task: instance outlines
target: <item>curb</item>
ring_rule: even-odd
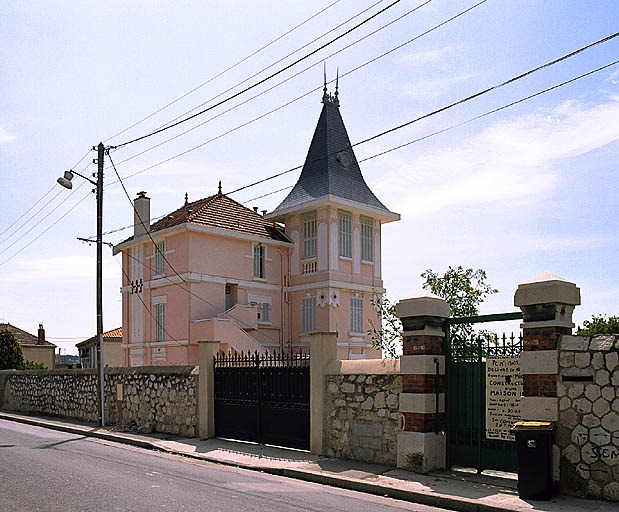
[[[326,473],[288,468],[275,468],[264,466],[254,465],[214,458],[203,455],[171,449],[155,442],[131,437],[125,434],[117,434],[87,427],[76,427],[35,418],[8,414],[0,412],[0,419],[6,420],[73,434],[100,439],[181,456],[225,466],[260,472],[329,486],[344,489],[380,496],[384,496],[413,503],[461,512],[522,512],[523,509],[498,507],[467,498],[456,498],[408,490],[392,486],[367,482],[362,480],[343,478]]]

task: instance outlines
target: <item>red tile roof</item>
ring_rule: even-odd
[[[122,341],[122,326],[117,328],[113,329],[103,333],[104,340],[111,341]],[[96,344],[97,340],[97,336],[96,335],[75,345],[79,348],[85,348],[88,346]]]
[[[264,219],[262,215],[246,207],[223,194],[217,194],[189,203],[162,218],[151,226],[151,233],[185,223],[207,226],[256,236],[284,242],[291,242],[280,227]],[[133,240],[132,236],[125,241]]]

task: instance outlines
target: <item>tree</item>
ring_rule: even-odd
[[[460,266],[453,269],[450,265],[442,277],[430,269],[428,269],[420,275],[424,280],[423,288],[446,300],[450,304],[451,317],[467,317],[479,315],[478,306],[484,301],[486,297],[499,291],[487,283],[487,273],[481,269],[464,268]],[[473,335],[473,324],[457,324],[452,327],[452,336],[466,342],[471,340]],[[487,339],[492,339],[496,336],[489,331],[483,330],[478,332],[477,337],[481,336]]]
[[[14,334],[6,328],[0,331],[0,370],[11,369],[24,369],[24,360],[22,350]]]
[[[399,357],[398,350],[402,345],[402,324],[395,314],[395,305],[386,298],[375,294],[372,304],[376,310],[378,315],[378,326],[369,318],[370,329],[367,332],[372,342],[373,348],[382,350],[384,355],[390,358],[395,358]]]
[[[452,317],[461,317],[474,316],[478,314],[478,307],[487,296],[499,292],[487,283],[487,273],[481,269],[464,268],[460,266],[453,268],[449,266],[447,271],[441,276],[429,268],[420,275],[424,279],[423,288],[446,300],[450,305]],[[383,353],[389,357],[398,357],[399,350],[402,345],[402,324],[395,314],[395,305],[384,297],[378,297],[372,302],[378,314],[379,323],[378,327],[369,319],[371,328],[367,332],[374,348],[382,349]],[[462,340],[471,340],[473,329],[471,324],[460,324],[453,327],[452,334]],[[486,331],[481,331],[476,334],[493,340],[494,334]]]
[[[619,317],[613,316],[607,318],[606,315],[593,315],[591,320],[585,320],[582,327],[578,327],[577,333],[578,335],[589,336],[607,334],[619,334]]]

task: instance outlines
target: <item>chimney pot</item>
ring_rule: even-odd
[[[258,212],[258,207],[256,206],[253,207],[254,212],[258,213],[256,212]]]
[[[266,216],[267,210],[262,210],[262,215],[263,217]]]

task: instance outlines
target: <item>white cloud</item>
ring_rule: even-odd
[[[3,144],[8,143],[12,141],[17,137],[15,136],[10,134],[4,127],[0,126],[0,144]]]
[[[400,212],[404,218],[423,217],[443,209],[458,206],[478,207],[488,202],[525,200],[529,201],[548,192],[560,179],[564,179],[557,164],[562,159],[582,155],[619,139],[619,97],[613,97],[609,102],[593,106],[586,106],[574,101],[565,102],[552,109],[541,109],[534,113],[497,122],[470,140],[461,142],[457,148],[450,148],[427,154],[413,161],[405,160],[401,156],[391,155],[383,159],[383,164],[394,169],[382,177],[376,191],[379,197],[392,197],[390,206]],[[394,198],[394,190],[416,190],[414,202],[407,197]]]
[[[462,51],[464,45],[449,45],[444,47],[435,49],[405,54],[398,59],[399,64],[407,65],[413,67],[421,67],[426,65],[439,63],[457,55]]]

